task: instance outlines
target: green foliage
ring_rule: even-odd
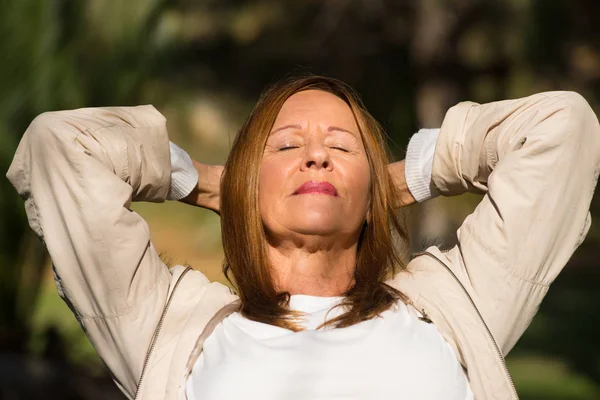
[[[133,104],[139,102],[143,85],[152,80],[168,51],[168,41],[159,34],[158,18],[165,7],[165,1],[136,1],[120,2],[118,7],[109,7],[106,2],[98,1],[19,0],[7,2],[0,14],[0,50],[5,60],[0,65],[0,169],[7,171],[18,142],[28,123],[39,113],[54,110],[99,105]],[[41,244],[29,239],[22,204],[9,182],[5,179],[0,182],[0,294],[0,339],[0,348],[22,349],[27,341],[29,320],[39,291],[45,258]]]

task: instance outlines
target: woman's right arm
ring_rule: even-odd
[[[467,192],[483,193],[484,197],[472,214],[467,217],[457,232],[458,244],[446,253],[437,252],[470,293],[504,354],[508,353],[528,326],[552,283],[585,238],[591,223],[590,205],[600,172],[600,125],[594,111],[583,97],[573,92],[545,92],[523,98],[483,104],[468,102],[460,103],[448,111],[440,130],[418,135],[412,147],[412,154],[431,154],[433,161],[427,174],[423,173],[422,187],[414,192],[420,201],[432,195],[454,196]],[[432,152],[423,152],[432,142],[435,146]]]
[[[7,176],[24,201],[30,226],[45,244],[52,260],[56,283],[59,293],[72,310],[96,349],[108,366],[122,390],[132,396],[141,371],[144,357],[166,300],[172,276],[159,257],[151,241],[147,223],[129,207],[132,201],[164,202],[170,191],[171,170],[168,137],[163,116],[151,106],[94,108],[45,113],[35,119],[24,134],[8,172]]]

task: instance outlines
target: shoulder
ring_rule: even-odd
[[[225,285],[219,282],[212,282],[201,272],[187,266],[177,265],[169,269],[171,276],[170,292],[173,296],[174,303],[187,308],[193,308],[200,307],[209,310],[215,308],[215,312],[223,306],[239,298],[232,289]]]

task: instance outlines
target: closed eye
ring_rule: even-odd
[[[285,146],[278,149],[280,151],[285,151],[293,149],[299,148],[299,146]]]
[[[330,148],[338,150],[348,153],[350,151],[346,149],[341,147],[334,146]]]

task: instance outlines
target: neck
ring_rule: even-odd
[[[281,243],[276,246],[268,245],[268,253],[270,262],[273,267],[275,285],[279,292],[287,291],[290,295],[301,294],[326,297],[331,296],[339,296],[346,292],[354,283],[354,272],[356,263],[357,243],[346,246],[334,243],[324,243],[323,238],[310,237],[303,238],[301,246],[297,241],[293,243]]]

